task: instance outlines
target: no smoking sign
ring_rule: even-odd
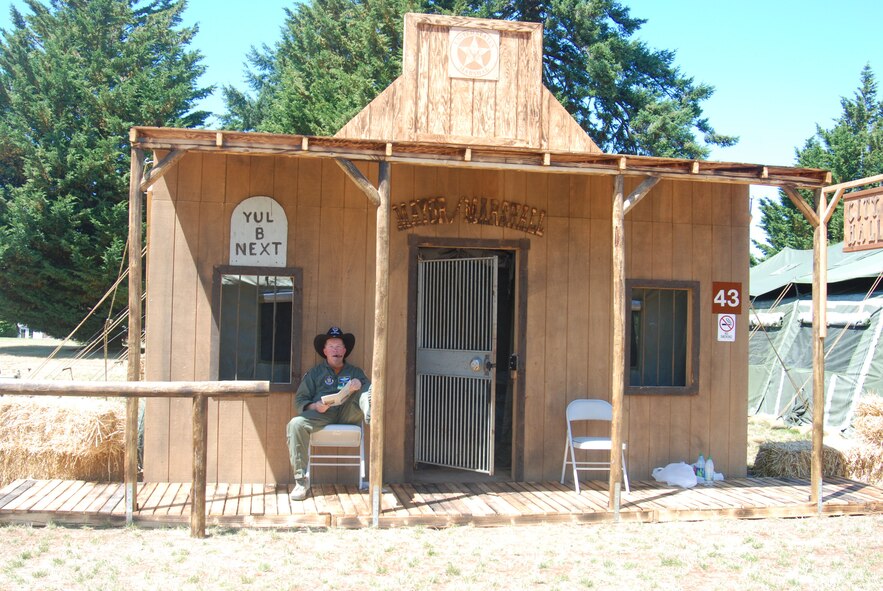
[[[735,342],[736,326],[736,315],[732,314],[718,314],[718,336],[717,340],[720,342]]]

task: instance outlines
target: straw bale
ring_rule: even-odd
[[[7,483],[19,478],[29,478],[101,481],[122,481],[124,459],[125,405],[119,400],[92,398],[72,398],[5,396],[0,398],[0,483]]]
[[[847,455],[847,459],[849,475],[851,479],[860,481],[875,485],[879,485],[883,484],[883,445],[877,444],[859,443],[850,449]]]
[[[856,406],[853,423],[853,427],[858,438],[869,444],[875,444],[880,445],[883,440],[883,398],[875,396],[867,396],[860,401]]]
[[[789,441],[787,442],[765,442],[761,444],[758,450],[754,465],[754,471],[757,476],[809,479],[811,475],[812,441]],[[841,451],[823,444],[823,477],[844,477],[847,473],[847,463],[845,455]]]
[[[876,396],[866,396],[857,404],[853,423],[856,436],[856,443],[847,453],[848,466],[850,478],[877,485],[883,483],[883,398]]]

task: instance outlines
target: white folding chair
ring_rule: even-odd
[[[311,434],[308,456],[307,474],[310,475],[312,466],[346,466],[359,468],[359,485],[360,489],[364,487],[365,468],[364,451],[364,435],[362,426],[347,424],[330,424],[321,430]],[[315,447],[358,448],[358,453],[316,454]]]
[[[588,436],[574,437],[572,423],[576,421],[612,421],[612,407],[608,401],[596,399],[579,399],[571,402],[566,408],[567,430],[567,437],[562,468],[561,485],[565,482],[566,469],[568,464],[572,465],[573,477],[576,493],[580,493],[578,471],[598,470],[609,471],[611,466],[610,460],[606,461],[577,461],[574,450],[605,451],[612,451],[612,442],[610,437]],[[625,460],[626,443],[622,442],[622,469],[626,492],[630,492]]]

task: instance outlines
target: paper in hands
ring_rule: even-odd
[[[358,391],[361,387],[361,382],[357,379],[352,379],[339,391],[336,393],[322,396],[322,403],[328,406],[338,406],[344,403],[348,399],[351,394]]]

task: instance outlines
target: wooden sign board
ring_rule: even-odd
[[[844,235],[843,252],[849,252],[883,248],[883,187],[872,188],[847,194],[843,196],[844,208]]]
[[[742,304],[742,284],[739,282],[712,282],[712,314],[723,314],[736,315],[741,314]]]
[[[236,206],[231,217],[230,230],[230,265],[251,266],[283,267],[286,265],[288,230],[287,218],[284,209],[273,198],[266,196],[254,196],[246,199]]]

